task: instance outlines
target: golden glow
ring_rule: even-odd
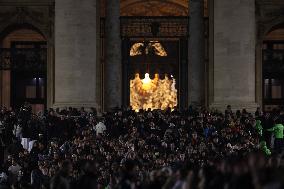
[[[148,44],[150,45],[154,48],[155,52],[155,54],[159,56],[164,56],[162,57],[167,56],[167,54],[165,50],[161,44],[162,43],[160,43],[157,41],[152,41]]]
[[[142,81],[142,88],[145,90],[149,90],[151,87],[151,80],[148,73],[147,74],[146,72],[145,77]]]
[[[169,107],[172,109],[173,108],[178,105],[177,104],[177,91],[175,87],[176,83],[175,79],[171,76],[170,80],[166,75],[164,80],[160,79],[159,80],[159,75],[157,74],[156,73],[154,79],[150,79],[149,75],[147,72],[144,79],[140,79],[140,78],[139,74],[135,74],[135,78],[132,80],[130,80],[130,104],[132,108],[136,111],[140,109],[152,109],[150,110],[157,109],[161,109],[163,110]]]
[[[137,43],[133,44],[130,50],[130,56],[133,56],[142,55],[141,47],[145,46],[144,45],[143,43]]]
[[[160,42],[156,41],[150,41],[145,49],[145,53],[146,55],[150,53],[150,51],[153,51],[153,53],[159,56],[167,56],[167,53],[164,48],[161,44]],[[134,43],[131,48],[130,51],[130,56],[134,56],[141,55],[143,54],[142,50],[145,44],[143,43]]]

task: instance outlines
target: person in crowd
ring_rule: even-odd
[[[18,179],[18,175],[22,168],[17,162],[13,157],[11,165],[8,169],[9,181],[12,187],[16,187],[16,186]]]
[[[261,120],[256,120],[256,125],[255,125],[257,132],[261,138],[263,135],[263,128],[261,124]]]
[[[214,109],[196,108],[191,106],[186,110],[172,109],[160,110],[141,110],[137,113],[129,108],[122,109],[118,108],[99,116],[94,108],[89,112],[83,108],[48,109],[38,114],[32,114],[31,109],[27,103],[21,109],[15,110],[0,107],[0,120],[3,130],[3,139],[6,155],[1,172],[0,185],[17,188],[63,188],[71,189],[106,188],[110,189],[125,188],[137,189],[152,188],[183,188],[198,188],[202,189],[211,188],[268,188],[273,185],[283,189],[283,167],[281,163],[282,155],[273,150],[269,150],[269,146],[265,139],[272,131],[276,137],[276,132],[281,131],[280,121],[273,119],[277,116],[280,117],[280,111],[269,114],[260,112],[256,114],[252,114],[245,110],[233,111],[231,105],[226,108],[225,114]],[[23,137],[26,141],[33,141],[33,145],[28,149],[26,144],[22,146],[18,137]],[[22,126],[22,136],[14,128],[18,123]],[[282,146],[281,140],[277,140],[277,146]],[[277,133],[277,138],[281,138],[281,134]]]
[[[280,119],[277,118],[275,121],[275,125],[271,128],[266,130],[269,131],[273,132],[275,136],[274,147],[277,152],[281,153],[283,146],[283,139],[284,133],[283,135],[284,127],[281,123]]]
[[[70,161],[66,160],[62,163],[62,164],[60,169],[57,174],[56,174],[51,178],[50,185],[50,189],[71,189],[71,183],[70,178],[72,171],[72,163]]]
[[[99,122],[98,122],[95,127],[96,135],[101,135],[105,132],[106,128],[106,127],[103,120]]]
[[[0,188],[3,189],[7,189],[11,188],[9,186],[8,180],[8,176],[6,172],[2,166],[0,168]]]

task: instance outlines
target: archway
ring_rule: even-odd
[[[146,1],[142,0],[121,0],[121,16],[188,16],[189,10],[189,0],[150,0]],[[208,0],[204,0],[204,16],[208,18]]]
[[[18,108],[24,104],[22,103],[28,102],[32,107],[34,113],[44,109],[46,105],[46,78],[47,50],[47,46],[45,37],[37,29],[30,25],[14,25],[7,28],[2,32],[0,44],[1,44],[0,55],[0,92],[1,98],[0,103],[1,106]]]
[[[123,16],[188,16],[189,8],[189,1],[187,0],[146,0],[148,1],[142,0],[120,0],[120,15]],[[103,18],[105,15],[105,6],[106,0],[100,0],[100,13]],[[208,17],[208,0],[204,0],[204,17]]]
[[[263,82],[262,80],[263,86],[262,85],[263,92],[263,108],[265,111],[269,111],[275,108],[280,108],[284,103],[284,24],[279,24],[271,29],[264,38],[262,46],[262,68],[263,66],[262,72],[263,78],[262,76]]]
[[[150,77],[153,81],[157,73],[164,79],[166,74],[170,79],[172,75],[176,82],[177,103],[179,108],[183,109],[188,106],[188,95],[190,88],[188,85],[188,48],[189,28],[188,24],[189,2],[188,0],[151,0],[147,1],[139,0],[120,0],[120,34],[122,41],[122,105],[127,106],[131,105],[133,101],[130,85],[131,85],[131,80],[135,80],[135,74],[140,73],[139,79],[140,85],[146,73],[150,72]],[[175,47],[168,52],[177,52],[173,61],[168,57],[142,56],[130,56],[130,47],[136,43],[145,43],[145,46],[152,42],[156,42],[163,45],[174,44],[169,46]],[[205,29],[204,38],[206,46],[205,59],[205,64],[208,64],[208,35],[209,31],[208,12],[208,1],[204,0],[204,21]],[[102,65],[104,65],[104,57],[105,45],[104,32],[105,0],[101,0],[100,11],[102,19],[101,20],[101,47],[102,45],[101,59]],[[143,69],[149,65],[150,69]],[[173,106],[177,104],[174,102]]]
[[[187,49],[188,51],[187,40],[188,32],[187,17],[156,17],[121,17],[122,55],[123,95],[123,105],[130,106],[135,110],[144,109],[163,109],[177,107],[184,109],[187,103],[187,76],[188,58]],[[127,30],[131,28],[134,30]]]

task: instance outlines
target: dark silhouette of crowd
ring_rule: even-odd
[[[233,112],[230,106],[223,112],[190,107],[186,110],[181,111],[177,109],[172,110],[134,111],[129,108],[125,109],[118,109],[98,115],[95,108],[91,108],[88,112],[83,108],[79,109],[71,108],[60,110],[51,109],[33,115],[30,105],[26,104],[18,110],[9,110],[3,107],[0,109],[1,153],[0,188],[67,189],[142,189],[146,188],[155,189],[266,189],[284,188],[282,148],[281,131],[274,126],[283,124],[283,111],[276,111],[264,113],[258,108],[255,113],[250,113],[245,110]],[[274,131],[278,132],[275,140],[276,146],[271,138]]]

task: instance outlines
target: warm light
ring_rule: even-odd
[[[143,84],[142,87],[144,90],[149,90],[151,87],[151,80],[149,76],[149,73],[147,73],[146,72],[145,77],[142,81]]]
[[[147,84],[151,82],[151,80],[148,73],[146,73],[145,76],[146,77],[142,80],[143,84]]]
[[[150,78],[148,73],[146,73],[144,79],[140,79],[139,74],[135,74],[135,78],[132,80],[130,80],[130,104],[132,108],[136,111],[140,109],[161,109],[163,110],[169,107],[169,108],[173,109],[177,104],[177,95],[176,82],[174,77],[168,78],[166,75],[164,80],[159,79],[159,74],[155,74],[154,80]]]
[[[130,50],[130,56],[133,56],[142,55],[141,47],[145,46],[144,45],[143,43],[136,43],[133,45],[132,46]]]
[[[144,53],[147,55],[149,54],[150,49],[153,50],[156,55],[165,57],[166,55],[167,57],[167,53],[165,49],[160,42],[156,41],[150,41],[146,47],[145,48],[144,40],[143,42],[135,43],[133,44],[130,50],[130,56],[134,56],[141,55]],[[141,50],[145,49],[145,52],[141,52],[143,51]]]

